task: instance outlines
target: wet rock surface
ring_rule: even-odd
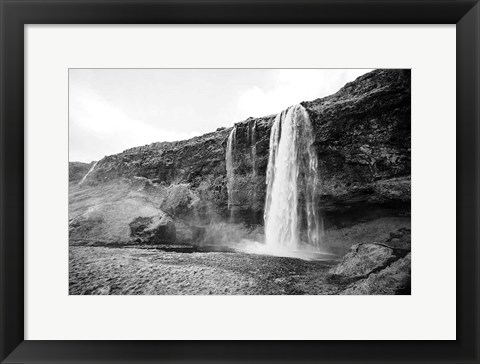
[[[189,251],[182,253],[157,249],[133,247],[126,248],[70,246],[70,278],[69,293],[74,295],[83,294],[108,294],[129,295],[140,294],[147,295],[194,294],[207,295],[211,294],[234,295],[267,295],[334,294],[339,291],[338,286],[327,281],[325,273],[331,266],[333,262],[308,261],[292,258],[287,258],[232,252],[201,252]]]
[[[144,217],[141,216],[136,218],[129,224],[132,238],[138,243],[160,244],[164,243],[169,244],[176,242],[176,229],[172,219],[165,214],[159,214],[159,215]]]
[[[409,253],[404,257],[396,260],[392,263],[376,273],[372,273],[366,278],[352,284],[341,293],[347,295],[386,295],[411,294],[411,253]]]
[[[383,243],[355,244],[343,258],[333,256],[325,260],[312,260],[243,253],[232,247],[215,245],[210,246],[133,244],[129,245],[106,245],[99,243],[76,242],[70,245],[69,262],[70,294],[203,294],[270,295],[296,294],[301,295],[333,294],[354,295],[403,295],[411,293],[411,252],[406,249],[390,247]],[[393,231],[393,235],[403,233],[407,240],[406,229]]]
[[[396,259],[384,253],[387,258],[365,269],[361,263],[359,269],[336,269],[337,261],[307,261],[299,259],[240,253],[227,248],[221,249],[217,246],[203,248],[182,246],[166,246],[160,249],[144,246],[112,247],[70,246],[69,280],[69,294],[96,294],[143,295],[196,294],[207,295],[211,294],[250,295],[328,295],[332,294],[355,295],[389,295],[410,294],[410,253]],[[345,275],[331,274],[332,271],[341,272]]]
[[[329,270],[329,278],[332,282],[336,282],[345,287],[340,294],[366,294],[370,295],[383,294],[411,294],[411,272],[410,229],[403,228],[391,233],[389,238],[383,243],[375,243],[359,244],[353,245],[340,263]]]
[[[361,277],[366,276],[377,269],[387,265],[395,259],[394,250],[386,246],[378,244],[357,244],[352,246],[350,250],[339,265],[332,269],[330,273],[337,275],[349,277]]]

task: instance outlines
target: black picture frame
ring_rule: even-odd
[[[286,362],[350,363],[369,362],[398,363],[479,363],[479,228],[479,148],[480,6],[477,0],[392,0],[298,0],[225,0],[221,1],[209,0],[96,0],[0,0],[1,22],[1,95],[0,222],[1,274],[0,359],[2,363],[64,363],[206,362]],[[28,177],[24,172],[24,24],[155,24],[159,23],[226,24],[230,23],[255,24],[456,24],[456,79],[457,215],[457,340],[451,341],[154,341],[24,341],[24,179]]]

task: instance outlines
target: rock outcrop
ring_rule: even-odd
[[[340,263],[329,270],[329,280],[345,286],[341,294],[351,295],[362,294],[374,295],[375,294],[410,294],[411,270],[411,262],[410,243],[404,240],[404,244],[402,248],[393,247],[385,244],[379,243],[357,244],[353,245]]]
[[[410,210],[410,70],[375,70],[347,84],[334,95],[302,103],[311,117],[319,163],[320,179],[320,209],[326,228],[339,228],[385,216],[409,216]],[[250,119],[235,124],[235,142],[233,146],[233,168],[234,178],[231,207],[229,212],[225,160],[228,137],[233,128],[221,128],[214,132],[183,141],[158,143],[130,149],[118,154],[105,157],[99,161],[80,189],[100,190],[108,186],[139,178],[146,181],[139,198],[154,200],[155,214],[169,213],[177,228],[177,240],[188,241],[199,235],[200,228],[214,221],[234,221],[250,225],[263,224],[263,210],[265,202],[265,177],[268,161],[270,130],[276,115]],[[124,228],[130,233],[130,224],[141,215],[131,215]],[[76,166],[70,165],[70,180],[77,180]],[[75,199],[70,200],[70,210],[76,210]],[[82,193],[74,189],[71,193]]]
[[[349,277],[362,277],[367,276],[371,273],[380,268],[390,264],[392,262],[397,259],[396,255],[394,254],[394,250],[387,246],[376,244],[357,244],[353,246],[344,258],[342,262],[331,270],[330,273],[337,275]]]
[[[398,295],[403,294],[411,294],[411,253],[408,253],[406,256],[395,261],[390,265],[376,273],[372,273],[368,277],[353,284],[340,293],[344,295],[390,295],[394,294]]]
[[[164,213],[160,213],[152,216],[141,216],[137,217],[129,224],[130,228],[130,236],[134,239],[136,243],[161,244],[170,244],[176,242],[176,232],[175,225],[170,217]]]
[[[69,237],[71,243],[96,244],[106,245],[111,244],[174,244],[177,240],[175,223],[169,214],[162,210],[159,206],[160,199],[145,192],[146,182],[137,180],[129,183],[124,181],[100,186],[70,186]]]

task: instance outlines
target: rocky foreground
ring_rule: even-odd
[[[409,294],[411,289],[410,234],[408,229],[403,229],[393,233],[384,243],[354,244],[343,259],[305,260],[301,259],[242,253],[231,248],[157,245],[133,246],[90,246],[82,245],[70,247],[70,276],[69,293],[73,295],[85,294],[94,295],[102,294],[109,295],[253,295],[321,295],[342,294],[346,295]]]
[[[150,247],[144,249],[136,247],[126,248],[84,247],[70,247],[70,294],[82,294],[155,295],[162,294],[169,295],[248,294],[334,294],[338,290],[336,285],[328,283],[325,274],[333,263],[327,262],[312,262],[296,259],[231,252],[190,252],[186,253],[170,252]]]

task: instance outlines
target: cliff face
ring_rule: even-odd
[[[411,125],[410,70],[378,70],[367,74],[346,85],[334,95],[303,103],[309,114],[314,132],[316,150],[318,154],[320,177],[320,208],[327,226],[339,226],[391,214],[407,215],[410,210],[410,165]],[[264,118],[252,119],[236,124],[234,151],[233,155],[235,180],[233,184],[233,204],[232,211],[236,219],[261,223],[266,192],[265,177],[268,159],[270,129],[276,116]]]
[[[378,70],[369,73],[346,85],[336,93],[328,97],[304,103],[305,107],[310,111],[314,129],[322,182],[322,208],[326,216],[333,222],[350,217],[354,219],[361,215],[365,218],[370,214],[375,215],[377,211],[382,214],[388,213],[389,209],[393,213],[410,214],[411,122],[410,70]]]
[[[335,94],[324,98],[302,103],[309,113],[314,133],[320,173],[320,207],[327,228],[340,227],[378,217],[408,215],[410,211],[410,70],[378,70],[369,73],[346,85]],[[185,141],[158,143],[130,149],[116,155],[108,156],[100,160],[85,181],[86,188],[98,189],[120,181],[127,183],[135,177],[142,179],[145,183],[141,189],[157,207],[168,213],[174,220],[178,230],[185,231],[207,224],[212,220],[227,220],[252,224],[262,224],[266,190],[265,178],[268,161],[270,130],[276,115],[259,118],[250,118],[234,125],[233,168],[234,177],[231,196],[231,211],[228,210],[226,163],[227,140],[233,128],[226,128]],[[78,220],[80,212],[76,209],[77,214],[70,217]],[[186,241],[192,234],[186,233]]]

